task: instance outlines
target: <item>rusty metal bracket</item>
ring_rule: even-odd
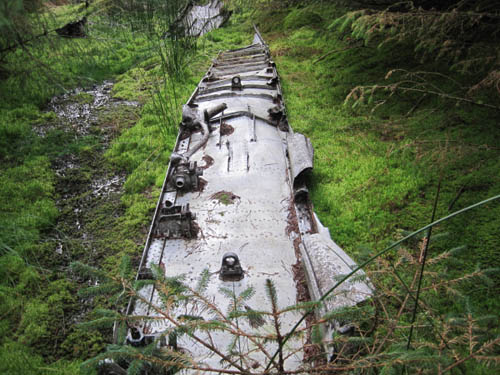
[[[221,280],[226,281],[240,281],[244,276],[244,272],[240,264],[238,256],[233,252],[228,252],[223,255],[222,261],[222,265],[220,275]]]
[[[126,340],[131,345],[137,347],[141,346],[145,346],[153,342],[155,338],[154,336],[145,335],[142,328],[138,327],[131,327],[128,332]]]
[[[189,209],[189,204],[179,206],[174,206],[170,208],[165,207],[161,209],[158,221],[156,225],[155,234],[157,237],[176,238],[188,238],[188,239],[196,237],[197,232],[194,224],[194,220],[196,217]]]
[[[203,169],[197,166],[197,161],[193,162],[180,162],[176,167],[169,182],[169,187],[182,191],[196,191],[199,186],[199,178],[203,173]]]
[[[171,161],[174,165],[183,162],[188,162],[190,157],[206,144],[208,140],[210,131],[208,123],[211,118],[225,110],[227,107],[226,103],[222,103],[202,112],[197,109],[196,106],[184,105],[182,116],[181,129],[193,132],[197,127],[201,127],[203,135],[202,139],[198,143],[193,146],[186,152],[182,154],[175,152],[171,154]]]
[[[233,77],[231,81],[231,86],[232,90],[242,90],[242,86],[241,77],[238,75],[237,75]]]

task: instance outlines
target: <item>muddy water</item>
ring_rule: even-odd
[[[110,95],[113,87],[113,82],[105,80],[102,84],[96,85],[88,89],[76,88],[66,93],[52,98],[47,106],[47,110],[53,112],[57,115],[58,119],[64,121],[67,126],[64,130],[74,132],[76,136],[82,136],[90,134],[91,127],[98,124],[99,120],[103,113],[103,110],[109,110],[122,105],[126,106],[137,107],[140,103],[133,101],[127,101],[114,98]],[[41,136],[45,136],[49,130],[56,128],[58,124],[44,124],[36,126],[35,131]]]
[[[47,111],[55,113],[57,119],[49,123],[37,125],[34,131],[41,137],[46,137],[49,131],[56,130],[66,133],[76,142],[93,139],[94,145],[90,153],[80,154],[76,152],[69,152],[55,159],[52,165],[57,177],[56,190],[58,194],[57,205],[61,213],[58,225],[58,229],[54,236],[57,242],[55,252],[64,258],[72,258],[72,245],[68,244],[68,239],[79,242],[78,246],[82,246],[92,253],[95,248],[93,241],[93,233],[85,228],[92,216],[94,211],[99,205],[108,204],[114,200],[118,206],[124,183],[126,177],[124,173],[116,171],[104,162],[104,154],[113,139],[117,134],[116,130],[108,125],[109,119],[125,110],[139,109],[139,102],[120,100],[112,97],[113,82],[105,81],[88,89],[78,88],[64,94],[52,98],[47,107]]]

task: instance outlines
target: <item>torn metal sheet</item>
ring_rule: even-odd
[[[196,36],[200,36],[214,29],[219,28],[228,18],[230,14],[225,11],[223,2],[219,0],[212,0],[204,5],[199,5],[192,1],[191,1],[183,12],[182,21],[186,27],[189,35]]]
[[[310,140],[302,134],[292,132],[288,124],[278,75],[267,46],[256,29],[253,45],[220,53],[184,108],[180,132],[169,166],[141,262],[138,278],[143,278],[157,267],[167,278],[184,274],[184,282],[194,289],[207,269],[207,294],[212,304],[225,313],[235,302],[227,297],[227,289],[236,295],[252,287],[254,291],[242,307],[246,311],[271,311],[265,285],[267,279],[272,280],[276,289],[279,309],[298,304],[294,266],[302,260],[306,273],[310,294],[317,299],[322,297],[336,275],[345,274],[356,263],[335,244],[314,214],[302,176],[313,168],[313,150]],[[237,327],[248,335],[236,337],[238,345],[234,347],[235,337],[229,332],[198,332],[200,339],[209,341],[217,350],[208,349],[197,340],[185,335],[175,340],[175,346],[190,354],[193,360],[193,373],[203,373],[202,369],[206,367],[231,371],[243,366],[248,373],[265,370],[270,354],[277,349],[276,343],[267,340],[258,348],[251,335],[267,335],[275,329],[268,315],[236,318]],[[156,339],[160,345],[172,345],[164,340],[172,328],[172,321],[162,318],[161,309],[165,307],[154,287],[150,285],[140,290],[142,301],[136,299],[129,305],[128,314],[132,316],[150,316],[155,320],[134,320],[127,339],[132,345],[142,345]],[[370,284],[359,280],[348,284],[326,304],[326,309],[333,309],[362,302],[371,296]],[[287,342],[284,369],[292,371],[307,365],[302,362],[306,335],[301,335]],[[199,319],[212,320],[214,315],[188,302],[176,314],[195,314]],[[302,314],[297,311],[280,316],[281,332],[288,333]],[[232,346],[231,355],[240,359],[232,363],[220,355]]]
[[[310,292],[314,295],[316,300],[320,298],[339,281],[339,276],[344,276],[348,274],[356,268],[357,264],[332,240],[328,229],[322,226],[315,214],[314,216],[318,229],[318,233],[307,233],[302,236],[302,245],[301,250],[305,267],[308,268],[306,275],[310,281]],[[357,305],[371,296],[373,292],[371,284],[365,280],[360,281],[364,276],[363,271],[358,271],[352,278],[345,281],[325,302],[325,310],[330,311],[341,307]]]
[[[313,169],[313,158],[314,154],[313,147],[310,140],[300,133],[289,134],[287,138],[288,146],[288,151],[290,163],[290,167],[294,185]]]

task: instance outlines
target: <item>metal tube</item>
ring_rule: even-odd
[[[183,155],[187,160],[203,146],[205,145],[208,140],[209,136],[209,131],[208,124],[204,121],[200,121],[199,123],[202,128],[203,136],[201,140],[196,144],[188,151],[184,154]]]
[[[226,109],[227,109],[227,105],[226,103],[222,103],[210,109],[206,109],[208,110],[206,112],[209,119],[220,113]]]
[[[183,155],[187,160],[203,146],[205,145],[208,140],[210,132],[208,125],[206,121],[199,121],[199,125],[202,127],[202,131],[203,135],[202,139],[187,152]],[[227,109],[226,103],[222,103],[212,108],[207,110],[206,109],[207,120]]]

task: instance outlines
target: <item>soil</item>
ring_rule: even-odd
[[[59,197],[56,202],[58,208],[61,213],[57,227],[61,229],[54,235],[58,239],[56,250],[58,254],[68,258],[73,258],[74,254],[70,254],[72,246],[67,246],[68,239],[81,242],[80,246],[91,254],[95,250],[93,244],[93,233],[85,228],[97,208],[112,202],[111,206],[120,207],[119,200],[125,179],[125,174],[115,170],[105,162],[103,155],[112,139],[118,134],[114,126],[110,126],[110,120],[114,115],[119,116],[121,120],[122,111],[137,107],[139,103],[120,100],[111,98],[112,83],[106,81],[87,90],[75,89],[68,93],[52,98],[48,106],[48,110],[54,111],[58,119],[48,124],[38,125],[36,130],[40,136],[45,136],[49,130],[56,129],[70,134],[76,143],[81,142],[90,143],[88,152],[83,152],[79,149],[56,158],[52,163],[58,178],[56,182],[56,191]],[[129,123],[134,120],[129,118]]]
[[[298,220],[293,199],[289,199],[289,203],[287,221],[287,226],[285,230],[286,234],[289,236],[293,233],[299,234],[300,232],[299,226],[298,224]]]

